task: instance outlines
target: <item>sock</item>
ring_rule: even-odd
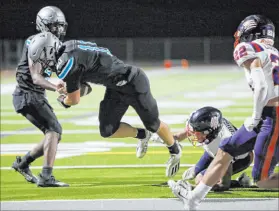
[[[19,168],[23,168],[23,169],[28,167],[30,163],[32,163],[35,159],[30,155],[30,151],[24,156],[23,156],[21,161],[19,165]]]
[[[199,201],[203,200],[208,193],[212,188],[213,187],[208,186],[201,181],[192,192],[192,198],[195,200]]]
[[[138,132],[135,138],[141,139],[145,139],[146,138],[146,134],[145,129],[137,128]]]
[[[174,142],[174,144],[170,146],[167,146],[167,147],[169,150],[170,154],[178,154],[179,152],[179,148],[177,142]]]
[[[47,179],[51,177],[50,176],[52,175],[52,169],[54,168],[50,167],[44,166],[42,170],[42,176]]]

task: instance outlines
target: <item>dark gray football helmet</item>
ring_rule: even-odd
[[[67,23],[64,15],[62,11],[58,8],[54,6],[46,6],[39,11],[36,18],[36,29],[41,32],[51,32],[61,40],[63,40],[66,33],[67,28],[68,24]]]

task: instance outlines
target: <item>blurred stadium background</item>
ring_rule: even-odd
[[[64,133],[57,156],[55,175],[72,186],[68,189],[40,189],[25,183],[21,176],[9,170],[16,154],[23,154],[34,144],[41,140],[42,134],[22,117],[14,112],[12,104],[12,92],[15,86],[15,68],[21,56],[22,48],[26,38],[35,33],[35,26],[29,23],[35,20],[36,12],[45,5],[54,5],[60,7],[65,14],[69,25],[67,39],[73,38],[96,42],[100,46],[109,48],[113,54],[128,63],[137,65],[145,69],[150,79],[153,93],[158,102],[161,118],[170,124],[172,131],[182,130],[189,113],[202,106],[209,105],[220,108],[225,116],[239,127],[252,112],[252,95],[245,81],[243,72],[233,63],[233,34],[238,24],[245,16],[255,12],[265,14],[274,19],[275,25],[278,21],[278,11],[274,5],[266,2],[263,8],[260,1],[247,1],[240,11],[231,0],[224,4],[217,1],[211,4],[200,1],[181,1],[166,1],[158,4],[152,1],[103,1],[55,1],[31,1],[3,1],[0,12],[2,24],[0,46],[1,78],[1,200],[70,199],[135,198],[159,197],[164,198],[173,197],[166,185],[165,164],[168,158],[167,150],[159,144],[152,144],[145,158],[140,160],[135,157],[136,139],[103,139],[98,132],[98,113],[99,103],[103,97],[104,87],[93,86],[93,93],[83,98],[80,104],[68,110],[59,107],[54,93],[48,92],[48,98],[62,124]],[[212,193],[208,197],[257,197],[278,197],[278,192],[266,192],[253,189],[235,189],[222,194]],[[185,141],[183,150],[182,167],[175,179],[179,179],[185,169],[196,162],[203,151],[200,147],[193,147]],[[133,109],[129,109],[124,119],[134,125],[142,125]],[[39,172],[43,160],[39,159],[32,165],[35,172]],[[172,68],[165,68],[164,61],[172,61]],[[180,65],[183,59],[188,61],[189,67]],[[275,43],[278,48],[278,36]],[[251,168],[246,172],[250,175]],[[54,75],[51,80],[56,80]]]

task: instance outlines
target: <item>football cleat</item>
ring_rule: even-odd
[[[52,174],[48,179],[42,176],[42,174],[39,174],[37,184],[38,187],[69,187],[69,185],[65,183],[59,181],[55,179],[55,178]]]
[[[19,166],[22,160],[23,159],[19,156],[17,156],[16,159],[12,165],[12,168],[16,170],[15,171],[19,172],[25,179],[28,182],[33,183],[37,183],[37,179],[36,176],[34,176],[29,168],[29,166],[28,166],[25,168],[20,168]]]
[[[184,205],[184,209],[187,210],[197,210],[198,205],[201,203],[196,200],[193,200],[192,193],[192,188],[191,184],[182,180],[180,180],[176,182],[172,180],[169,180],[168,183],[169,188],[173,191],[171,192],[182,201]]]
[[[136,152],[136,156],[139,158],[143,158],[145,155],[148,149],[148,143],[151,137],[152,137],[152,133],[150,131],[146,130],[145,129],[146,134],[146,138],[139,140],[137,145]]]

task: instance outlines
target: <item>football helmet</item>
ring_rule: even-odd
[[[41,32],[51,32],[61,40],[63,40],[66,33],[67,28],[68,24],[67,23],[64,15],[62,11],[58,8],[54,6],[46,6],[39,11],[36,18],[36,29]]]
[[[188,140],[195,146],[197,142],[201,144],[209,144],[212,140],[216,138],[222,127],[223,122],[222,118],[223,120],[221,111],[216,108],[207,106],[209,107],[204,107],[197,110],[190,115],[189,119],[186,124],[186,128],[187,136]]]
[[[237,30],[234,35],[235,39],[234,46],[235,47],[241,42],[250,42],[257,39],[264,39],[262,38],[269,39],[273,41],[274,41],[275,35],[275,27],[272,21],[264,16],[262,15],[250,15],[243,20],[238,27]]]

